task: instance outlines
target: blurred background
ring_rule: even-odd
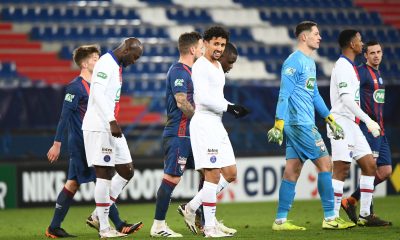
[[[340,31],[346,28],[354,28],[360,31],[364,41],[377,40],[382,44],[384,51],[381,73],[386,84],[385,130],[391,145],[394,171],[392,179],[385,185],[381,195],[396,194],[400,189],[400,172],[399,157],[400,135],[398,106],[400,106],[400,31],[400,0],[221,0],[217,1],[195,0],[106,0],[98,1],[58,0],[0,0],[0,208],[45,205],[54,202],[57,192],[63,185],[68,162],[67,142],[63,141],[61,158],[56,165],[47,164],[46,154],[53,141],[63,102],[66,84],[78,75],[79,71],[72,61],[72,50],[82,44],[100,44],[103,53],[116,47],[124,37],[133,36],[139,38],[144,45],[144,54],[136,64],[124,70],[120,117],[119,121],[122,125],[137,168],[137,175],[144,177],[148,175],[149,192],[131,199],[138,200],[152,200],[162,174],[163,160],[161,137],[165,119],[165,77],[169,66],[178,59],[177,40],[181,33],[194,30],[202,33],[208,27],[216,24],[224,26],[230,31],[232,41],[238,48],[239,58],[227,78],[225,96],[229,101],[246,105],[252,110],[252,114],[240,121],[225,115],[224,121],[240,166],[248,159],[240,173],[243,177],[233,189],[247,195],[246,201],[252,198],[254,192],[246,188],[246,181],[253,178],[260,195],[256,200],[275,200],[284,159],[284,148],[267,143],[266,132],[273,124],[280,81],[280,72],[282,63],[295,47],[294,28],[302,20],[311,20],[318,23],[322,38],[320,49],[315,54],[319,89],[325,101],[329,106],[329,82],[331,70],[340,53],[336,39]],[[319,117],[316,121],[322,135],[326,138],[326,127]],[[196,175],[191,173],[188,184],[183,187],[195,187]],[[305,176],[309,184],[316,184],[309,176]],[[81,201],[91,201],[90,194]],[[270,167],[275,173],[268,176]],[[234,201],[238,198],[230,196],[229,201]],[[347,191],[355,187],[352,182]],[[350,178],[356,179],[357,171]],[[325,138],[325,142],[329,148],[329,140]],[[303,198],[315,198],[315,194]],[[356,62],[364,61],[361,56]]]

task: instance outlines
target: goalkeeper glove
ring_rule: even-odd
[[[325,120],[328,124],[328,125],[332,132],[333,138],[333,139],[337,140],[342,139],[345,137],[344,132],[342,128],[335,120],[332,114],[329,114],[325,119]]]
[[[281,145],[283,141],[283,134],[284,120],[278,119],[276,119],[275,122],[274,127],[268,131],[267,135],[268,137],[268,142],[279,143],[277,144]]]
[[[375,138],[380,136],[380,129],[381,131],[379,124],[373,120],[371,119],[370,119],[366,121],[366,125],[368,129],[372,134]]]
[[[245,107],[241,105],[238,105],[234,104],[234,105],[228,104],[227,108],[227,112],[228,112],[235,116],[235,118],[240,118],[246,116],[249,112],[250,114],[250,110],[249,110]]]

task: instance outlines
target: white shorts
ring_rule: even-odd
[[[204,113],[195,113],[190,123],[190,136],[193,155],[196,170],[207,168],[220,168],[233,165],[236,165],[235,157],[231,143],[227,133],[222,123],[221,117]]]
[[[334,140],[332,137],[332,133],[328,125],[327,127],[328,131],[328,137],[330,138],[332,150],[332,161],[339,161],[352,162],[352,159],[358,160],[368,154],[372,154],[371,149],[364,135],[357,124],[353,121],[347,118],[343,117],[336,118],[336,122],[343,128],[345,136],[344,140]]]
[[[99,166],[113,166],[120,164],[124,164],[132,162],[131,155],[124,135],[120,138],[116,138],[112,136],[110,132],[103,132],[83,131],[85,149],[87,162],[89,167],[94,165]]]

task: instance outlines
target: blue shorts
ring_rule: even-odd
[[[77,181],[79,185],[85,183],[91,182],[95,182],[96,178],[96,176],[95,171],[93,167],[89,167],[87,166],[86,155],[84,150],[80,151],[75,151],[70,153],[70,159],[69,164],[68,175],[67,179],[69,180],[73,180]]]
[[[364,136],[365,136],[372,151],[374,158],[377,158],[377,164],[378,168],[379,166],[392,165],[391,150],[386,136],[381,136],[377,138],[373,137],[373,135],[366,130],[362,129],[363,131]]]
[[[303,162],[309,159],[313,161],[325,156],[329,154],[324,142],[316,126],[314,125],[288,125],[284,127],[284,131],[286,135],[286,159],[299,159]]]
[[[194,162],[191,145],[190,138],[184,137],[167,137],[163,138],[163,142],[164,154],[165,158],[164,161],[164,173],[174,176],[182,176],[186,168],[187,169],[194,169]]]

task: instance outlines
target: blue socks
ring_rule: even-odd
[[[73,200],[74,193],[71,192],[64,187],[59,194],[56,203],[56,205],[52,221],[51,220],[50,228],[52,229],[59,228],[67,213]]]
[[[117,207],[115,203],[114,203],[110,206],[109,213],[109,217],[110,219],[113,223],[117,230],[121,228],[124,223],[121,219],[120,220],[119,213]]]
[[[292,182],[284,179],[282,179],[281,185],[279,191],[279,196],[278,211],[276,217],[276,219],[287,218],[288,213],[291,207],[295,194],[295,190],[296,182]]]
[[[318,175],[318,189],[320,196],[324,213],[324,217],[326,218],[330,218],[334,216],[335,215],[334,208],[334,193],[332,185],[332,176],[331,172],[320,172]]]
[[[154,219],[159,220],[165,220],[168,209],[170,202],[172,193],[176,185],[176,184],[173,183],[165,179],[163,179],[157,193],[156,206],[155,216]]]

